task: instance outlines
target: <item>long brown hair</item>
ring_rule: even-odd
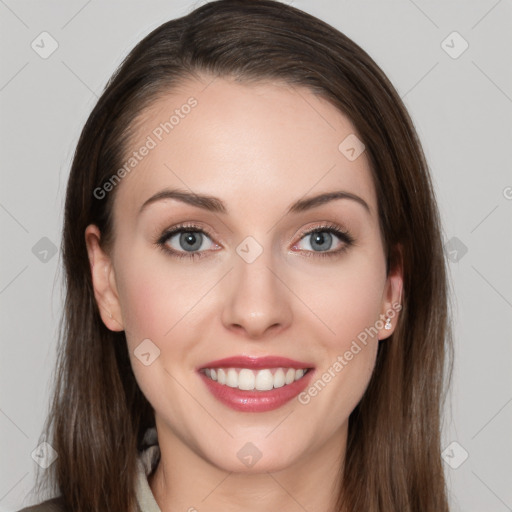
[[[139,115],[154,101],[187,78],[195,76],[232,76],[241,81],[281,80],[293,86],[304,87],[328,101],[350,118],[367,149],[377,194],[381,228],[388,254],[388,270],[402,264],[404,280],[403,306],[394,334],[379,346],[375,370],[363,398],[351,414],[345,464],[339,469],[342,488],[337,505],[338,510],[360,511],[441,512],[448,510],[440,447],[441,413],[445,396],[446,368],[450,369],[452,349],[448,316],[446,275],[438,211],[425,157],[411,120],[397,92],[376,63],[359,46],[331,26],[298,9],[270,0],[222,0],[209,3],[180,18],[164,23],[138,43],[111,78],[86,123],[76,149],[67,187],[62,245],[66,294],[53,396],[45,428],[45,438],[58,453],[58,458],[44,475],[72,512],[96,510],[123,512],[135,510],[136,458],[146,429],[155,425],[153,410],[139,388],[131,368],[125,333],[108,331],[101,319],[94,296],[84,234],[87,225],[96,224],[102,232],[102,244],[112,241],[112,212],[115,190],[100,200],[93,191],[108,181],[125,160]]]

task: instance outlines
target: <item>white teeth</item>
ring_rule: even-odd
[[[242,369],[238,375],[238,388],[242,390],[252,390],[255,388],[255,384],[256,378],[253,371],[246,369]]]
[[[208,368],[203,370],[206,376],[216,381],[220,384],[246,391],[256,390],[261,391],[267,391],[275,388],[279,388],[292,383],[297,380],[303,377],[308,370],[306,369],[283,368],[254,370],[246,368],[239,369],[235,368]]]
[[[290,368],[291,369],[288,369],[286,374],[285,383],[288,384],[292,383],[295,379],[295,375],[296,371],[294,369]]]
[[[269,369],[261,370],[257,373],[255,387],[256,389],[261,391],[266,390],[271,390],[273,387],[273,378],[272,374]]]
[[[274,379],[273,388],[277,388],[281,387],[285,385],[285,375],[283,369],[279,368],[274,375]]]
[[[238,387],[238,375],[235,369],[231,368],[227,371],[226,384],[227,385],[231,387]]]

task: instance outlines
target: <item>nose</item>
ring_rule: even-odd
[[[271,331],[274,335],[288,328],[292,320],[291,293],[285,284],[286,280],[282,270],[277,269],[270,250],[265,250],[256,260],[250,263],[237,255],[234,256],[234,268],[227,283],[228,291],[222,314],[222,323],[228,329],[253,340],[266,338]]]

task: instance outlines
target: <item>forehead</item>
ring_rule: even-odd
[[[276,211],[281,211],[301,197],[336,189],[341,189],[362,196],[375,212],[376,202],[370,169],[365,152],[355,159],[348,159],[344,141],[353,141],[357,134],[352,122],[330,103],[304,88],[275,82],[241,83],[225,77],[206,80],[190,80],[162,96],[146,109],[137,121],[135,134],[123,162],[127,171],[117,191],[115,210],[125,218],[135,215],[147,198],[166,188],[178,188],[194,193],[216,196],[223,199],[231,212],[261,211],[262,203],[276,206]]]

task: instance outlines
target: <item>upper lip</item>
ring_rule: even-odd
[[[314,367],[311,363],[299,361],[284,357],[276,356],[253,357],[240,355],[216,360],[207,363],[199,367],[198,370],[209,368],[233,368],[237,367],[242,368],[250,368],[254,369],[269,368],[287,368],[304,369]]]

